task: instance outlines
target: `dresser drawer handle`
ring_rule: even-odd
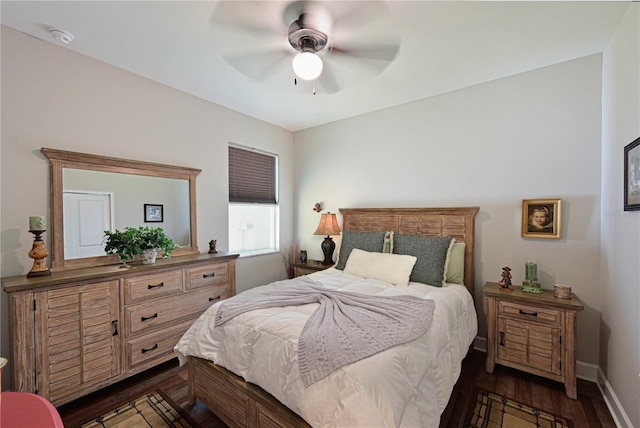
[[[221,298],[221,296],[218,296],[214,298],[210,297],[208,298],[209,302],[215,302],[220,300]]]
[[[527,312],[520,309],[519,312],[519,314],[523,315],[527,315],[537,317],[538,315],[538,313],[536,312]]]
[[[214,272],[210,274],[204,274],[202,275],[203,279],[209,278],[211,277],[215,277],[215,272]]]
[[[148,348],[143,348],[141,351],[143,354],[154,350],[158,348],[158,344],[154,344],[152,347]]]
[[[155,288],[159,288],[164,286],[164,283],[162,282],[156,285],[148,285],[148,289],[150,290]]]
[[[153,319],[158,317],[158,313],[154,313],[152,316],[146,317],[141,317],[141,321],[143,322],[148,320]]]
[[[501,331],[502,332],[499,332],[500,337],[500,341],[499,345],[501,346],[505,346],[504,337],[505,339],[505,333]]]
[[[112,326],[112,336],[118,336],[119,334],[117,324],[118,326],[118,320],[114,320],[111,322]]]

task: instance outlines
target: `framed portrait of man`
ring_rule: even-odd
[[[562,199],[526,199],[522,201],[522,231],[521,236],[525,238],[561,239],[562,212]]]

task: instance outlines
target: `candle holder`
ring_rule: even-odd
[[[538,280],[537,271],[537,264],[533,261],[528,260],[525,264],[525,278],[523,281],[522,292],[538,293],[542,293],[543,291]]]
[[[34,234],[35,238],[31,249],[27,255],[34,260],[33,266],[31,270],[27,275],[27,277],[35,277],[51,275],[51,271],[46,265],[44,260],[49,254],[45,246],[45,242],[41,236],[46,230],[29,230],[29,232]]]

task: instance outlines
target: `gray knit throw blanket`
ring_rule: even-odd
[[[435,301],[411,296],[394,296],[384,297],[351,292],[333,290],[325,287],[320,283],[303,276],[287,281],[279,282],[276,286],[265,289],[252,290],[223,301],[218,308],[215,320],[216,327],[239,315],[252,310],[275,307],[296,306],[314,303],[321,304],[306,322],[298,341],[298,357],[301,376],[306,387],[324,378],[337,369],[345,365],[353,363],[394,346],[412,341],[425,333],[431,322],[435,305]]]

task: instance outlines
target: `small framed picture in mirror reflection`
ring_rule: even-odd
[[[163,222],[163,205],[159,204],[144,204],[144,216],[145,222]]]

